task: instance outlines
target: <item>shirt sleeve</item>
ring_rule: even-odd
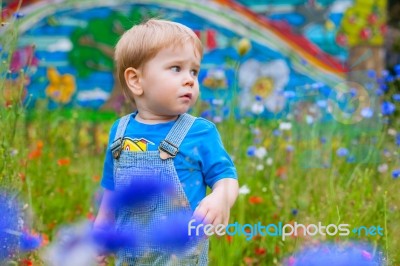
[[[202,170],[205,182],[208,186],[212,188],[216,182],[222,179],[226,178],[230,178],[237,179],[237,172],[232,160],[229,155],[225,149],[223,144],[219,133],[216,127],[213,123],[209,122],[209,128],[204,135],[204,141],[200,142],[206,144],[202,146],[201,154],[202,152]]]
[[[110,190],[114,190],[114,165],[113,167],[114,160],[110,147],[114,139],[119,121],[118,119],[113,125],[111,128],[109,135],[109,139],[106,152],[103,168],[103,173],[101,182],[101,186],[106,189]]]

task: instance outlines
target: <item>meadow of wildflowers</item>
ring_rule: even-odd
[[[400,230],[399,196],[400,159],[399,155],[400,137],[399,109],[400,105],[400,67],[396,67],[392,73],[386,72],[378,81],[379,87],[373,92],[381,98],[375,105],[362,108],[358,122],[345,123],[336,120],[318,121],[312,116],[301,120],[293,112],[272,121],[257,116],[259,108],[254,108],[254,116],[239,118],[232,116],[218,98],[210,101],[211,110],[194,109],[194,113],[210,118],[217,124],[226,147],[236,164],[240,181],[240,194],[231,214],[231,223],[248,224],[279,224],[318,224],[349,224],[351,228],[381,226],[384,234],[351,233],[347,236],[333,235],[294,235],[284,240],[276,236],[253,235],[249,241],[245,235],[211,237],[210,265],[335,265],[368,265],[400,265],[400,255],[398,251]],[[93,242],[106,251],[113,251],[121,246],[134,246],[139,239],[109,232],[92,232],[88,229],[95,216],[101,192],[99,183],[102,172],[102,165],[110,126],[118,115],[89,110],[60,108],[47,110],[46,101],[38,102],[36,109],[25,109],[20,96],[25,90],[23,83],[14,82],[24,77],[24,70],[10,71],[8,62],[16,45],[16,32],[10,27],[6,37],[0,37],[0,76],[0,185],[3,192],[0,196],[0,244],[7,243],[0,251],[0,261],[14,261],[14,265],[87,265],[94,255]],[[172,235],[169,230],[173,226],[184,230],[187,214],[179,213],[157,228],[156,241],[179,250],[188,240],[182,230]],[[115,199],[115,204],[127,203],[135,204],[135,198],[131,199],[128,192]],[[153,192],[164,191],[156,184],[152,185]],[[11,87],[15,94],[5,94]]]

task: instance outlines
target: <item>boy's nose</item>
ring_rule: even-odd
[[[194,83],[194,79],[191,75],[187,75],[185,78],[184,82],[184,86],[188,86],[193,87]]]

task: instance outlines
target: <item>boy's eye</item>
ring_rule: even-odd
[[[178,66],[172,66],[171,69],[173,72],[178,72],[182,69]]]
[[[191,71],[191,75],[196,76],[198,75],[198,70],[194,69],[192,70]]]

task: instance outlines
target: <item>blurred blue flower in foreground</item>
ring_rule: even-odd
[[[329,265],[340,266],[377,266],[384,265],[381,256],[376,253],[372,246],[365,244],[359,244],[353,243],[341,244],[326,243],[316,246],[308,247],[287,259],[286,260],[283,265],[288,266],[325,266]]]
[[[46,265],[57,266],[86,266],[95,265],[95,260],[97,253],[97,248],[90,234],[91,230],[91,225],[87,223],[85,224],[81,224],[69,227],[62,228],[58,233],[55,240],[48,246],[42,256],[42,258]]]
[[[137,237],[133,232],[118,232],[112,228],[107,229],[95,229],[90,233],[93,241],[99,250],[103,253],[110,253],[115,252],[122,248],[135,248],[138,242]]]
[[[0,221],[0,262],[10,258],[18,252],[19,246],[19,238],[21,234],[19,231],[19,219],[20,215],[18,209],[19,211],[19,205],[16,199],[6,192],[0,190],[0,212],[1,216]]]
[[[188,226],[189,222],[193,219],[192,225],[195,227],[200,224],[202,219],[198,217],[197,218],[193,217],[191,212],[185,211],[178,211],[173,213],[164,219],[163,220],[155,221],[151,224],[151,230],[152,234],[151,239],[152,244],[160,246],[167,252],[178,253],[182,251],[194,244],[201,239],[205,237],[202,230],[199,230],[200,232],[198,236],[196,236],[196,230],[192,230],[191,234],[189,236]]]
[[[40,235],[30,234],[27,232],[23,232],[21,236],[20,237],[20,250],[22,251],[26,251],[26,252],[34,250],[40,247],[42,242],[42,238]]]
[[[20,203],[13,192],[5,191],[0,191],[0,265],[3,265],[3,262],[17,259],[20,252],[26,252],[34,250],[40,247],[42,240],[40,236],[36,234],[29,234],[30,230],[28,228],[24,228],[23,212]]]
[[[173,185],[170,183],[159,179],[154,176],[154,173],[141,173],[141,178],[135,179],[127,186],[124,189],[114,192],[110,203],[112,208],[118,209],[124,207],[131,207],[136,206],[148,200],[153,197],[162,193],[169,193],[172,197],[173,193]]]
[[[92,225],[88,223],[80,224],[64,228],[59,232],[56,240],[49,246],[44,254],[43,259],[47,265],[62,266],[82,266],[95,265],[95,259],[98,254],[103,254],[114,253],[123,248],[135,249],[138,245],[143,246],[150,244],[159,246],[163,249],[176,252],[184,251],[196,238],[188,236],[188,223],[192,217],[192,214],[188,212],[177,211],[171,213],[164,219],[153,220],[151,223],[151,235],[150,240],[146,239],[140,230],[135,230],[127,232],[116,230],[113,225],[109,225],[105,228],[98,228],[92,229]],[[138,206],[150,198],[160,194],[167,195],[174,197],[174,188],[172,184],[154,177],[151,173],[140,175],[140,176],[120,191],[114,192],[109,203],[111,208],[117,209],[121,208]],[[143,243],[148,240],[151,243]]]

